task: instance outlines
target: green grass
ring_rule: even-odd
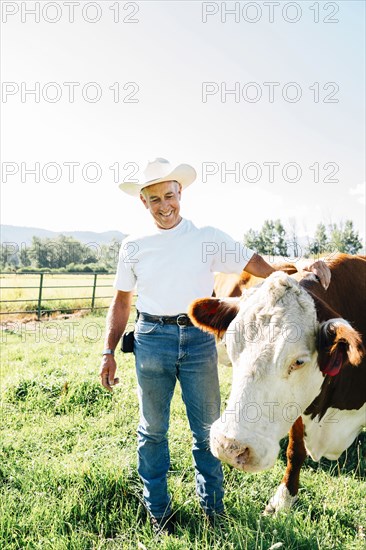
[[[44,273],[43,278],[41,309],[46,312],[53,309],[59,309],[64,310],[90,307],[92,297],[94,274],[60,274]],[[2,313],[20,311],[30,312],[37,309],[39,293],[40,274],[2,274],[0,280],[1,300],[6,301],[0,304]],[[114,292],[113,285],[114,275],[98,274],[95,298],[95,306],[108,306],[111,300],[105,297],[112,296]],[[21,300],[17,302],[5,302],[8,300]],[[28,302],[25,300],[33,300]]]
[[[272,471],[254,475],[245,474],[225,466],[226,507],[230,518],[227,530],[209,530],[203,519],[195,493],[190,448],[191,438],[179,390],[174,395],[170,432],[171,466],[169,481],[175,510],[179,512],[180,523],[176,537],[157,539],[151,533],[141,501],[142,488],[136,470],[136,433],[138,413],[133,355],[118,355],[120,384],[111,396],[100,386],[98,376],[104,317],[95,315],[81,318],[24,325],[15,324],[2,333],[0,480],[1,492],[0,547],[7,549],[152,549],[249,549],[268,550],[274,543],[283,543],[282,549],[365,549],[366,542],[362,535],[366,530],[366,438],[364,434],[338,462],[322,461],[319,465],[309,460],[302,473],[299,503],[290,514],[281,514],[275,518],[261,516],[264,506],[280,482],[284,469],[283,452]],[[231,370],[222,366],[220,373],[224,400],[229,393]]]

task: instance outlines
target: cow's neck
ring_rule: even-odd
[[[331,267],[331,283],[328,290],[324,290],[321,285],[311,278],[304,278],[299,284],[312,296],[316,309],[318,321],[322,322],[334,318],[344,318],[356,329],[362,334],[365,345],[366,323],[363,308],[363,299],[365,282],[366,260],[355,256],[346,262],[336,262]],[[360,409],[366,403],[366,359],[364,358],[361,364],[356,367],[349,364],[344,365],[338,375],[333,377],[326,376],[322,385],[320,393],[306,410],[304,414],[309,415],[313,418],[317,417],[322,418],[330,407],[342,410]]]

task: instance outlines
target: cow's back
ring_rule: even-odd
[[[213,296],[220,298],[229,297],[240,297],[245,289],[248,289],[264,281],[263,278],[252,275],[243,270],[240,274],[215,273],[214,289]],[[290,263],[279,263],[272,264],[274,269],[283,271],[290,275],[298,273],[295,265]]]

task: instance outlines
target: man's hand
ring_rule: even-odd
[[[108,391],[112,392],[113,390],[112,386],[119,383],[119,378],[115,378],[115,375],[117,367],[115,359],[113,355],[109,354],[108,355],[104,355],[102,361],[100,371],[101,383]]]
[[[327,265],[324,261],[320,260],[309,264],[310,265],[302,265],[301,267],[303,271],[311,272],[315,274],[319,279],[320,282],[326,291],[330,283],[331,277],[331,271]]]

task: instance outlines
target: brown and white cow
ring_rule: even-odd
[[[364,345],[366,337],[366,257],[339,255],[329,263],[332,279],[326,292],[312,274],[304,278],[299,283],[284,273],[274,273],[260,285],[245,292],[235,303],[213,298],[197,300],[190,306],[190,317],[197,326],[225,337],[226,347],[233,366],[232,390],[225,412],[211,427],[211,450],[215,456],[237,468],[251,472],[257,472],[272,467],[278,455],[280,441],[291,428],[288,452],[289,461],[284,480],[267,507],[270,512],[291,506],[297,495],[299,473],[307,451],[314,460],[324,457],[334,460],[348,447],[366,424],[366,366]]]

